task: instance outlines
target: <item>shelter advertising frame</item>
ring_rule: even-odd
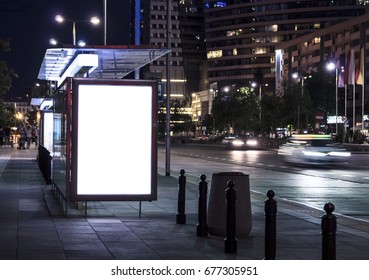
[[[120,200],[149,201],[157,199],[157,81],[129,80],[114,80],[86,79],[74,78],[72,84],[72,112],[71,125],[72,129],[71,158],[71,182],[70,197],[72,201],[103,200]]]
[[[60,189],[64,188],[69,201],[151,201],[157,199],[157,81],[147,80],[126,80],[69,78],[57,98],[55,107],[57,112],[54,116],[54,124],[56,128],[60,127],[61,133],[54,132],[54,148],[61,146],[60,152],[55,152],[55,168],[54,173],[60,177],[55,183]],[[58,120],[57,115],[63,119]]]
[[[41,145],[52,154],[53,154],[53,136],[54,128],[53,130],[54,120],[54,115],[53,111],[49,110],[44,110],[46,111],[41,111],[40,125],[39,136],[39,144]]]

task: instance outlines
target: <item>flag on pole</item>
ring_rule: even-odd
[[[358,67],[356,71],[356,84],[361,85],[363,85],[364,75],[364,50],[362,47],[360,51],[360,56],[359,63]]]
[[[350,53],[349,65],[348,70],[348,77],[347,84],[352,85],[354,85],[356,81],[355,78],[356,73],[355,72],[355,54],[353,50],[351,50]]]
[[[345,63],[344,80],[344,85],[347,85],[348,84],[349,70],[351,55],[351,50],[349,50],[346,55]]]
[[[338,85],[337,83],[338,88],[344,88],[345,86],[344,75],[344,71],[346,55],[344,54],[345,53],[341,54],[338,61],[336,67],[337,67],[338,81]]]

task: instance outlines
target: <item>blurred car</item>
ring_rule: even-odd
[[[304,135],[294,135],[288,139],[286,144],[279,147],[278,154],[283,157],[285,162],[293,164],[303,164],[327,166],[331,165],[344,164],[348,162],[351,156],[351,153],[347,151],[338,144],[328,135],[302,134]]]
[[[232,149],[256,149],[260,148],[260,144],[257,138],[253,137],[250,135],[236,135],[234,136],[230,136],[223,139],[222,143],[227,145],[227,148]]]

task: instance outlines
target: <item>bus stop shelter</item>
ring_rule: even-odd
[[[48,107],[48,114],[40,114],[49,117],[42,122],[45,126],[41,131],[49,134],[52,129],[52,146],[47,149],[51,156],[52,165],[50,177],[53,187],[64,200],[66,211],[68,201],[79,202],[111,200],[117,201],[122,200],[147,201],[156,200],[157,196],[156,176],[157,172],[157,104],[158,82],[154,80],[124,79],[126,76],[168,53],[168,49],[140,46],[102,46],[98,47],[74,48],[55,48],[47,49],[39,71],[38,79],[48,81],[56,87],[51,96],[53,100],[52,108]],[[138,184],[126,183],[139,180]],[[40,149],[45,147],[40,143]],[[52,117],[48,116],[51,110]]]

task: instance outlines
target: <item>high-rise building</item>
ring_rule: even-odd
[[[192,92],[203,90],[207,87],[206,54],[204,28],[204,7],[203,0],[178,0],[170,1],[169,6],[167,0],[140,0],[140,44],[147,45],[154,45],[171,49],[170,60],[170,93],[172,98],[180,98],[189,101],[191,97]],[[142,70],[142,78],[155,78],[163,81],[164,94],[166,93],[167,69],[167,59],[164,57],[153,62]],[[171,7],[170,28],[167,27],[168,21],[167,6]],[[132,39],[137,33],[137,29],[132,28]],[[132,8],[134,9],[138,1],[132,0]],[[167,37],[169,33],[170,39],[170,46],[167,45],[168,42]]]
[[[205,1],[205,23],[208,65],[208,78],[209,84],[218,83],[218,89],[233,87],[250,86],[253,81],[261,84],[270,84],[269,88],[274,92],[275,78],[275,46],[283,42],[288,41],[306,34],[352,18],[364,14],[367,2],[358,0],[316,1],[307,0],[299,1],[288,0],[280,1],[275,0],[265,1],[250,0],[250,1],[241,0]]]

